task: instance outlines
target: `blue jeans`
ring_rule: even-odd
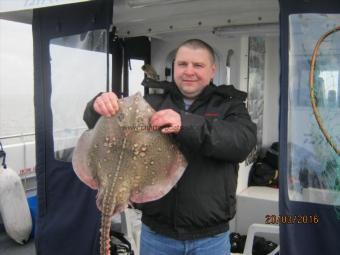
[[[141,237],[140,250],[140,255],[230,255],[230,248],[229,231],[224,233],[219,234],[212,237],[205,238],[193,240],[187,240],[183,241],[170,238],[163,235],[158,234],[142,223]]]

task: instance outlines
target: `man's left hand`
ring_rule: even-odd
[[[168,134],[173,133],[177,134],[180,131],[181,127],[181,116],[176,111],[169,109],[164,109],[166,110],[161,110],[153,114],[153,115],[150,120],[150,123],[152,127],[160,128],[162,133]]]

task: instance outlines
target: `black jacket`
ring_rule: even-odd
[[[180,131],[174,138],[178,143],[180,149],[188,161],[188,165],[183,175],[174,188],[166,195],[159,200],[142,204],[139,208],[143,211],[142,222],[155,231],[173,238],[184,240],[207,237],[227,231],[229,227],[228,222],[234,217],[236,209],[236,193],[238,170],[238,163],[244,160],[256,144],[256,125],[251,121],[244,103],[247,94],[237,90],[232,86],[222,85],[218,87],[210,83],[204,90],[187,111],[185,111],[182,96],[174,84],[170,84],[163,95],[149,95],[144,97],[155,110],[172,109],[181,114],[182,127]],[[93,127],[99,116],[93,111],[93,100],[89,103],[84,115],[84,119],[89,128]]]

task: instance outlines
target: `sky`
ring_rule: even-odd
[[[8,21],[0,20],[0,137],[22,133],[29,133],[33,131],[33,123],[34,121],[33,112],[33,47],[31,25]]]

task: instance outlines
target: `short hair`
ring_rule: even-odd
[[[198,39],[190,39],[188,40],[187,40],[182,43],[177,47],[175,56],[177,56],[178,50],[182,47],[187,47],[193,49],[203,49],[207,50],[211,58],[213,64],[214,62],[215,64],[215,53],[212,47],[207,43],[202,40]]]

